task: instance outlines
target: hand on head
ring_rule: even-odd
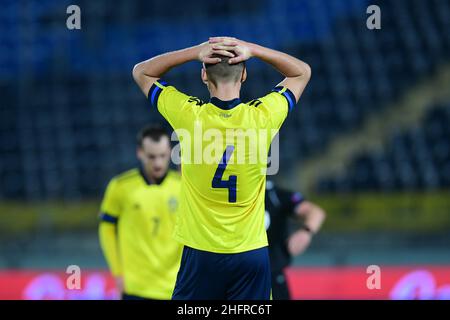
[[[248,60],[252,56],[251,51],[249,47],[245,42],[232,37],[210,37],[208,42],[202,44],[203,47],[200,52],[199,56],[199,60],[204,63],[211,64],[219,63],[222,60],[217,55],[225,56],[230,58],[228,61],[229,64],[234,64],[242,62]]]

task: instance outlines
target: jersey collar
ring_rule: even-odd
[[[159,179],[156,180],[155,183],[152,183],[152,181],[148,179],[148,178],[143,169],[141,165],[139,168],[139,172],[142,178],[143,178],[147,185],[151,185],[155,184],[158,185],[162,184],[166,177],[167,177],[169,170],[164,174],[164,176]]]
[[[241,99],[237,98],[231,100],[225,101],[215,97],[212,97],[209,102],[219,108],[225,110],[229,110],[233,108],[241,103]]]

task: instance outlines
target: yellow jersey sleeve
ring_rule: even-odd
[[[118,247],[118,241],[116,233],[116,225],[121,212],[121,207],[120,202],[121,202],[119,186],[117,179],[112,179],[108,185],[100,209],[100,218],[101,222],[99,226],[99,235],[101,247],[111,272],[115,276],[120,276],[122,273],[122,269]]]
[[[191,115],[193,106],[200,105],[201,101],[197,98],[189,96],[179,91],[174,87],[169,85],[164,81],[160,79],[153,84],[149,91],[148,98],[153,106],[157,108],[160,113],[169,123],[173,129],[177,129],[183,127],[183,122]]]
[[[295,107],[296,101],[294,94],[286,87],[278,86],[273,89],[270,93],[262,97],[251,102],[250,104],[256,107],[261,108],[270,115],[270,119],[271,127],[278,130],[281,126],[290,111]],[[258,103],[262,105],[258,106]]]
[[[120,191],[120,187],[117,179],[112,179],[108,185],[101,205],[100,212],[100,219],[105,222],[116,223],[120,215],[121,211],[121,197],[122,193]]]
[[[100,223],[99,228],[99,236],[101,248],[103,252],[111,272],[113,276],[121,276],[123,272],[122,267],[119,250],[118,240],[116,226],[110,223]]]

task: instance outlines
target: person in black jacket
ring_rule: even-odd
[[[269,244],[269,254],[271,266],[272,280],[272,295],[274,300],[289,300],[290,296],[289,289],[286,282],[284,271],[285,268],[290,265],[292,257],[299,255],[304,252],[309,245],[314,234],[319,231],[325,218],[325,211],[317,205],[309,201],[305,200],[302,194],[298,192],[293,192],[277,187],[272,181],[268,180],[266,184],[265,206],[266,210],[265,223]],[[292,224],[289,218],[299,219],[302,222],[296,230],[292,233]]]

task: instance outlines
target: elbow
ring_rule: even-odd
[[[316,218],[314,219],[319,222],[319,225],[323,225],[322,224],[326,218],[326,212],[320,207],[316,205],[314,205],[312,210],[310,211],[312,212],[311,215],[312,215]]]
[[[142,70],[141,63],[136,64],[133,68],[132,71],[132,73],[133,79],[137,82],[139,78],[140,78],[142,74]]]
[[[308,79],[308,81],[311,77],[311,73],[312,74],[311,68],[307,63],[303,63],[302,68],[302,75],[303,77]]]
[[[325,221],[326,217],[326,212],[321,208],[319,208],[317,212],[321,222],[321,224]]]

